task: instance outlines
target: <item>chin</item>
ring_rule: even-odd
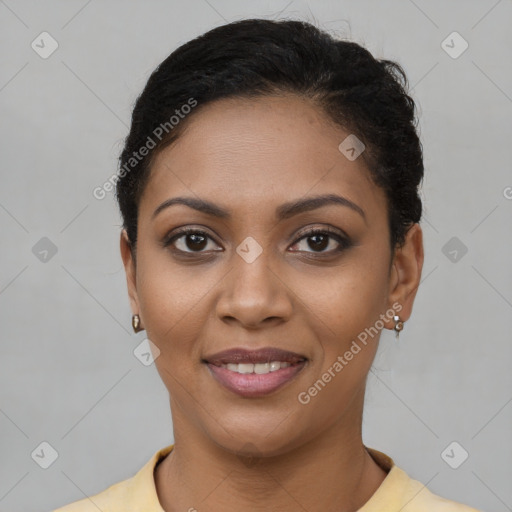
[[[242,414],[238,409],[232,416],[225,414],[218,423],[212,422],[205,428],[211,440],[218,446],[226,451],[240,456],[255,457],[270,457],[282,455],[309,441],[307,433],[298,427],[305,424],[292,412],[286,411],[262,413],[261,411],[252,411],[247,414]]]

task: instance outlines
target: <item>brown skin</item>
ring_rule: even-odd
[[[337,148],[349,133],[334,124],[310,101],[292,95],[254,99],[225,99],[207,105],[191,117],[187,129],[177,141],[158,154],[152,168],[152,175],[140,201],[136,269],[124,229],[120,241],[132,311],[139,314],[148,338],[161,350],[155,364],[169,392],[174,429],[175,448],[155,469],[155,482],[160,501],[166,512],[190,510],[224,511],[255,510],[346,512],[357,510],[373,495],[387,474],[368,455],[362,441],[361,428],[366,380],[377,349],[380,332],[306,405],[299,403],[298,394],[307,390],[347,351],[358,334],[374,324],[397,301],[402,307],[399,314],[404,322],[410,317],[423,265],[422,230],[417,223],[409,229],[404,246],[391,253],[385,193],[371,181],[362,156],[350,162]],[[202,358],[235,346],[250,349],[274,347],[301,353],[309,359],[300,374],[272,394],[259,398],[243,398],[227,390],[214,379]],[[285,202],[332,192],[350,199],[364,210],[366,219],[346,206],[329,205],[277,222],[274,209]],[[231,211],[232,219],[219,219],[181,204],[163,210],[154,220],[150,217],[161,202],[176,196],[200,197]],[[319,247],[318,239],[302,238],[304,228],[330,228],[344,230],[353,244],[337,253],[337,239],[329,238]],[[206,231],[210,237],[203,245],[185,235],[166,248],[160,244],[166,235],[185,225]],[[256,240],[264,250],[254,262],[248,264],[235,250],[248,235]],[[177,255],[178,248],[193,255],[189,260]],[[392,329],[395,321],[386,319],[385,328]]]

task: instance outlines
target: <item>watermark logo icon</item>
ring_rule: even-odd
[[[468,42],[457,32],[453,31],[443,40],[441,44],[441,48],[453,59],[457,59],[466,51],[469,46]]]
[[[146,338],[134,349],[133,353],[136,358],[145,366],[150,366],[160,355],[160,351],[158,347],[150,340]]]
[[[463,446],[456,441],[454,441],[445,448],[441,454],[441,458],[453,469],[459,468],[469,457],[469,453],[465,450]]]
[[[35,448],[31,454],[32,459],[42,468],[45,469],[49,468],[58,458],[58,453],[52,445],[45,441],[43,441]]]
[[[58,49],[59,45],[57,41],[47,32],[43,31],[32,41],[31,46],[34,51],[43,59],[47,59]]]
[[[56,245],[47,237],[42,237],[32,248],[32,252],[41,262],[46,263],[56,254],[58,250]]]
[[[244,239],[238,246],[235,251],[248,263],[251,263],[255,261],[263,251],[261,246],[254,238],[249,236]]]
[[[462,258],[468,251],[467,247],[459,238],[454,236],[444,245],[441,249],[443,253],[448,259],[454,263],[458,263]]]
[[[353,161],[357,159],[362,153],[366,149],[364,144],[355,134],[351,134],[341,142],[338,147],[339,150],[348,160]]]

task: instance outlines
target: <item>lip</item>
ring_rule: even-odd
[[[214,365],[228,364],[253,363],[251,364],[262,363],[266,363],[274,361],[278,361],[287,362],[291,364],[295,364],[307,360],[305,356],[297,353],[269,347],[255,350],[249,350],[242,348],[236,348],[223,351],[203,358],[207,362]]]
[[[292,380],[304,367],[307,361],[306,357],[300,354],[275,348],[265,348],[257,350],[249,350],[241,348],[236,348],[223,351],[204,358],[203,361],[207,366],[215,379],[226,388],[237,395],[244,397],[261,397],[273,393]],[[269,363],[273,361],[290,362],[290,366],[265,374],[241,374],[221,366],[222,364]]]

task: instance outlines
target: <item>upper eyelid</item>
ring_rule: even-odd
[[[342,230],[338,228],[334,228],[331,226],[313,226],[311,227],[307,227],[299,231],[299,233],[294,237],[293,245],[310,236],[314,236],[316,234],[326,234],[333,238],[338,237],[342,239],[342,241],[348,242],[350,240],[347,234]],[[219,245],[215,239],[205,228],[199,227],[184,226],[171,235],[164,238],[164,245],[173,245],[175,241],[189,234],[199,233],[204,236],[204,235],[218,245]],[[185,252],[197,253],[199,254],[205,251],[182,251]]]
[[[329,235],[339,236],[340,237],[348,240],[349,236],[342,230],[338,228],[334,228],[330,226],[318,227],[314,227],[305,228],[299,232],[296,236],[298,241],[304,237],[307,236],[311,233],[315,234],[316,232],[321,233],[325,233]]]

